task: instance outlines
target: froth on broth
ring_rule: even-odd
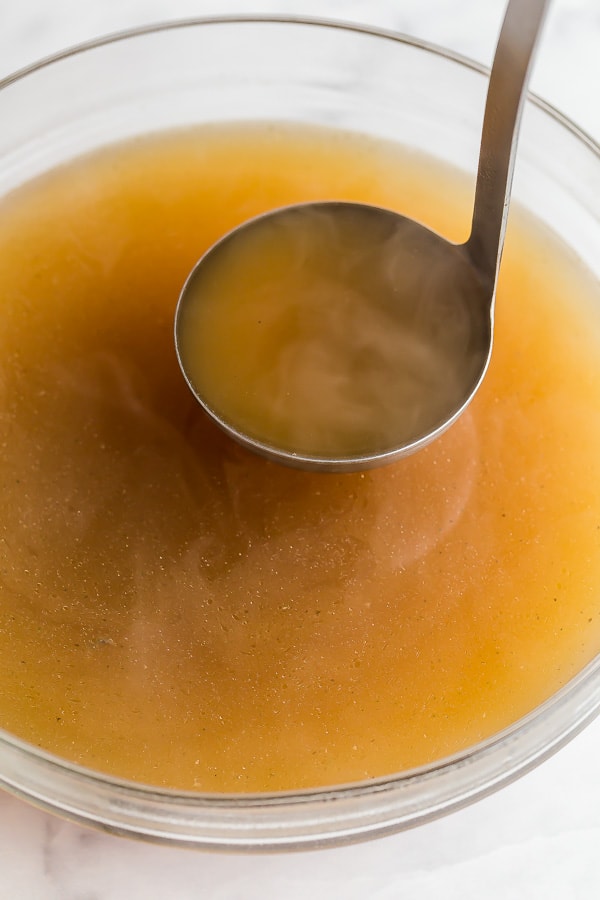
[[[206,791],[263,791],[326,785],[385,775],[438,759],[495,733],[537,706],[579,671],[600,650],[600,303],[598,285],[562,245],[525,214],[512,214],[499,287],[495,351],[484,385],[467,413],[435,444],[392,466],[362,474],[320,475],[280,468],[237,447],[204,416],[180,375],[173,348],[172,320],[181,285],[201,253],[231,227],[271,207],[315,199],[349,199],[396,208],[454,240],[464,240],[472,192],[458,175],[390,145],[355,136],[298,126],[230,125],[141,139],[77,160],[17,190],[0,202],[0,727],[77,764],[150,784]]]

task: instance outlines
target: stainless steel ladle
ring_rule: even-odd
[[[175,321],[176,350],[183,373],[200,404],[234,439],[269,458],[299,468],[329,471],[353,471],[378,466],[420,449],[447,429],[464,411],[481,384],[491,356],[494,297],[505,232],[520,119],[532,58],[549,0],[509,0],[489,80],[482,134],[471,234],[465,244],[453,244],[417,222],[386,209],[354,203],[322,202],[289,206],[252,219],[225,236],[202,257],[187,280],[179,300]],[[415,359],[434,360],[436,373],[418,373],[410,390],[417,393],[416,415],[401,415],[382,435],[377,429],[359,441],[350,441],[347,446],[296,446],[266,432],[246,427],[193,378],[186,333],[192,325],[194,304],[203,304],[208,282],[220,271],[229,272],[253,247],[269,248],[269,242],[283,232],[288,236],[298,231],[311,234],[316,253],[328,234],[343,233],[343,254],[350,258],[354,252],[369,261],[360,275],[332,252],[330,278],[338,278],[340,287],[355,291],[355,281],[361,281],[367,304],[378,303],[387,329],[405,330],[420,350]],[[366,361],[355,373],[357,391],[365,375]],[[396,373],[391,372],[386,390],[394,392]],[[391,392],[386,408],[394,409],[396,398]],[[390,420],[390,415],[376,411],[378,417]],[[364,271],[369,271],[369,284],[365,287]]]

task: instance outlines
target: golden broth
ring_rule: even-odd
[[[179,374],[171,329],[179,289],[199,255],[230,227],[270,207],[319,198],[359,200],[396,208],[457,240],[464,238],[472,195],[459,176],[389,145],[328,131],[296,127],[231,125],[138,140],[74,162],[16,191],[0,203],[0,727],[45,749],[95,769],[152,784],[212,791],[262,791],[332,784],[383,775],[435,760],[485,738],[531,710],[567,681],[600,650],[600,312],[598,286],[559,243],[526,216],[513,216],[499,289],[495,352],[486,382],[466,415],[432,446],[393,466],[356,475],[316,475],[277,467],[233,445],[202,413]]]

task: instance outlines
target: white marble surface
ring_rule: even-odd
[[[0,900],[197,900],[281,900],[336,898],[343,900],[426,900],[443,897],[447,900],[595,900],[600,894],[600,724],[598,720],[556,756],[513,785],[463,811],[405,833],[355,847],[264,857],[202,853],[137,843],[80,828],[56,819],[0,791]],[[501,0],[235,0],[0,0],[0,77],[73,43],[140,24],[217,12],[268,12],[305,13],[387,26],[447,46],[489,64],[504,4]],[[600,0],[554,0],[532,82],[532,88],[600,141]]]

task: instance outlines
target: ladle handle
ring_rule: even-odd
[[[493,290],[501,257],[507,220],[519,126],[531,66],[537,41],[550,0],[509,0],[498,42],[490,76],[484,116],[471,234],[465,246],[467,253],[484,278],[489,279]]]

